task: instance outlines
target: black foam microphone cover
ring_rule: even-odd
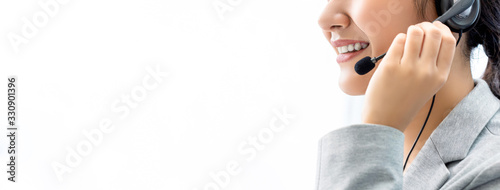
[[[375,66],[371,59],[373,59],[372,58],[368,56],[358,61],[355,65],[355,70],[359,75],[363,75],[371,71]]]

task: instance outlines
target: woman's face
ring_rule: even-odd
[[[352,95],[363,95],[371,77],[381,61],[377,61],[375,69],[364,75],[358,75],[354,70],[354,65],[361,59],[367,56],[373,57],[381,55],[387,51],[395,36],[399,33],[406,33],[408,26],[416,24],[426,21],[418,17],[418,13],[413,0],[329,0],[320,17],[318,22],[326,38],[331,44],[337,56],[337,61],[341,70],[339,81],[340,88],[347,94]],[[436,13],[431,11],[426,11],[432,13],[427,18],[433,18],[437,17]],[[429,4],[428,7],[433,5]]]

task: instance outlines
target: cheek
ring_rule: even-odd
[[[357,1],[352,0],[350,15],[353,22],[357,26],[353,32],[357,35],[363,35],[359,39],[364,39],[368,38],[370,45],[367,50],[369,51],[372,57],[381,55],[388,50],[395,36],[399,33],[406,33],[407,29],[410,25],[416,24],[423,21],[419,20],[413,4],[414,0],[356,0]],[[339,85],[343,92],[350,95],[364,95],[370,80],[373,74],[378,67],[379,61],[374,69],[366,75],[359,75],[353,70],[354,65],[346,64],[340,66],[341,72],[339,80]]]
[[[368,37],[372,51],[372,56],[377,56],[387,51],[395,36],[399,33],[406,33],[407,28],[411,25],[418,23],[416,11],[413,4],[414,0],[393,0],[377,1],[368,0],[364,1],[356,1],[355,6],[361,7],[354,12],[353,11],[352,17],[353,21],[357,24],[362,32]]]

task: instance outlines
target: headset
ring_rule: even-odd
[[[466,32],[473,28],[477,23],[479,19],[480,11],[480,0],[474,0],[473,4],[469,7],[463,12],[449,19],[443,23],[449,27],[451,31],[458,33],[462,32]],[[458,1],[456,0],[435,0],[437,15],[440,16],[444,14],[448,10]]]
[[[480,0],[435,0],[435,4],[438,17],[435,21],[437,20],[441,22],[450,28],[450,30],[456,33],[459,33],[459,37],[456,44],[457,46],[463,33],[470,30],[478,23],[480,14]],[[363,75],[369,72],[375,67],[375,63],[386,55],[385,53],[377,57],[372,58],[368,56],[358,61],[355,66],[355,70],[359,75]],[[403,170],[404,171],[407,163],[412,152],[427,122],[433,107],[436,95],[433,95],[432,102],[430,108],[424,123],[419,133],[410,150],[404,163]]]

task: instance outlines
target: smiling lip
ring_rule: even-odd
[[[343,63],[349,61],[367,49],[368,48],[365,48],[358,51],[354,52],[339,54],[337,57],[337,63]],[[350,44],[361,43],[368,43],[368,42],[356,40],[337,40],[331,42],[332,44],[335,48],[345,46]]]

